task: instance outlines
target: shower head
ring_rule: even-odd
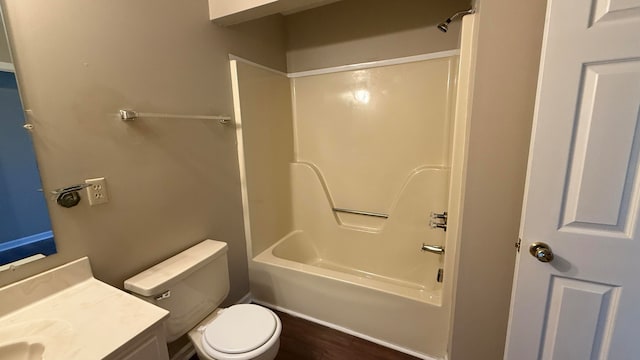
[[[448,25],[452,20],[449,18],[444,21],[446,22],[443,22],[437,25],[437,28],[444,33],[446,33],[448,30]]]
[[[452,16],[448,18],[443,22],[437,25],[437,28],[445,34],[448,30],[448,25],[455,19],[460,16],[471,14],[475,12],[473,8],[468,10],[462,11],[456,13]]]

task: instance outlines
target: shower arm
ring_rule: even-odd
[[[452,21],[458,17],[466,15],[475,13],[475,11],[472,7],[471,9],[457,12],[457,13],[448,18],[443,22],[437,25],[437,28],[441,31],[446,33],[448,30],[448,26]]]
[[[460,11],[456,13],[452,16],[447,19],[446,22],[449,23],[457,18],[457,17],[467,15],[472,14],[476,11],[472,8],[471,9],[463,11]]]

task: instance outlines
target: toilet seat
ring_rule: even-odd
[[[207,324],[202,332],[201,338],[202,350],[209,356],[215,359],[226,360],[240,360],[253,359],[271,348],[275,342],[279,342],[279,338],[281,330],[281,323],[279,319],[271,310],[253,304],[241,304],[232,306],[222,311],[214,320]]]

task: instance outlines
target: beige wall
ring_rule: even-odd
[[[503,358],[515,257],[514,243],[517,241],[538,70],[546,1],[481,0],[478,15],[477,54],[471,105],[466,184],[463,208],[460,249],[450,354],[451,360],[494,360]]]
[[[250,225],[251,254],[253,258],[293,230],[293,223],[291,189],[291,182],[289,174],[289,165],[293,160],[293,126],[290,82],[286,75],[263,69],[240,61],[236,61],[234,92],[236,104],[236,118],[241,120],[238,138],[242,169],[241,174],[245,207],[245,215],[250,224],[245,223],[245,228]]]
[[[445,35],[437,29],[436,25],[458,11],[470,8],[470,0],[344,0],[336,3],[287,16],[286,21],[288,37],[287,53],[288,71],[293,72],[421,54],[454,49],[458,48],[460,25],[460,20],[452,21],[449,31]]]
[[[260,62],[277,69],[285,69],[283,21],[277,16],[230,28],[220,28],[208,21],[207,0],[180,1],[160,0],[99,0],[87,2],[82,0],[4,0],[9,25],[15,44],[16,60],[25,106],[33,111],[29,120],[35,124],[34,140],[45,190],[78,183],[87,178],[102,176],[107,178],[110,203],[90,208],[85,200],[79,206],[68,209],[49,204],[59,253],[11,272],[0,273],[0,286],[85,255],[89,256],[97,278],[120,287],[126,278],[206,238],[228,241],[232,287],[229,299],[236,300],[248,291],[247,266],[234,126],[223,127],[214,121],[159,119],[144,119],[126,124],[115,117],[119,108],[131,108],[144,112],[187,114],[233,114],[228,56],[229,52]]]
[[[8,43],[4,33],[4,23],[2,18],[0,15],[0,62],[10,63],[12,62],[11,60]]]

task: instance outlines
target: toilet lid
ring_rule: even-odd
[[[257,349],[268,341],[274,334],[276,327],[276,321],[272,312],[259,306],[250,304],[241,304],[232,306],[226,309],[213,321],[207,326],[203,334],[203,338],[210,347],[220,352],[231,354],[236,354],[248,352]]]

